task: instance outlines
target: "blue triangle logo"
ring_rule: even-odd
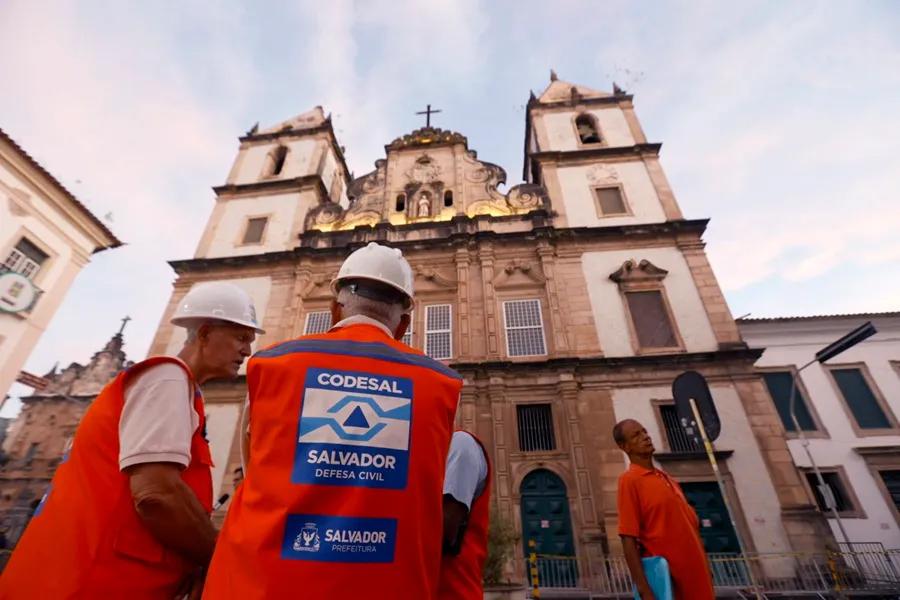
[[[361,409],[360,406],[356,406],[355,408],[343,423],[344,426],[364,428],[369,428],[370,426]]]

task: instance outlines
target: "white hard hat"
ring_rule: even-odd
[[[248,293],[234,284],[223,282],[209,282],[196,285],[187,293],[178,306],[170,322],[176,326],[189,327],[191,323],[199,319],[215,319],[240,325],[254,329],[259,333],[266,333],[259,326],[254,305]]]
[[[341,281],[353,279],[365,279],[383,283],[401,292],[411,302],[414,295],[414,279],[412,269],[400,250],[370,242],[368,245],[351,253],[343,263],[336,277],[331,284],[331,289],[336,296]]]

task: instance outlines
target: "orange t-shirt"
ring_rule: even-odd
[[[714,593],[708,563],[699,532],[699,523],[696,513],[686,500],[678,483],[660,469],[651,470],[632,463],[627,471],[620,476],[618,486],[619,535],[637,538],[644,549],[645,556],[663,556],[668,561],[676,599],[682,600],[714,600]]]

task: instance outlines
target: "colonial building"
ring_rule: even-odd
[[[780,418],[754,365],[760,354],[743,341],[708,262],[702,238],[708,220],[684,218],[659,162],[660,144],[648,142],[635,113],[631,96],[616,87],[611,94],[564,82],[553,76],[547,89],[527,102],[523,182],[501,192],[508,174],[499,166],[480,159],[462,134],[426,125],[389,143],[372,171],[352,180],[329,120],[320,107],[267,129],[255,128],[244,135],[226,183],[216,188],[216,202],[194,258],[171,262],[178,277],[150,353],[177,352],[185,333],[167,323],[177,303],[196,283],[229,280],[252,294],[266,331],[258,346],[329,328],[329,283],[347,254],[372,240],[401,248],[415,270],[417,297],[408,343],[460,371],[466,379],[457,421],[480,436],[491,452],[497,513],[514,523],[524,543],[534,538],[541,553],[578,557],[583,584],[601,585],[603,557],[622,552],[617,534],[616,484],[626,462],[610,436],[615,421],[629,416],[644,422],[660,449],[663,465],[680,480],[702,516],[709,551],[737,551],[736,537],[706,458],[685,440],[672,419],[671,382],[682,370],[697,369],[708,378],[724,424],[717,445],[740,532],[752,552],[820,550],[827,529],[790,457]],[[237,425],[246,387],[240,382],[208,386],[209,435],[214,451],[216,493],[230,491],[230,473],[238,461]],[[510,567],[524,581],[523,560]]]
[[[757,363],[788,436],[788,446],[795,464],[800,468],[807,491],[828,519],[838,541],[845,541],[821,493],[789,409],[792,376],[798,376],[794,411],[797,421],[809,443],[809,450],[832,492],[844,529],[852,542],[880,542],[887,548],[900,548],[900,387],[900,313],[891,313],[748,319],[738,321],[742,335],[752,347],[766,348]],[[813,360],[816,352],[866,321],[872,321],[878,333],[823,365],[815,362],[798,374],[798,369]]]
[[[0,405],[78,273],[89,261],[92,253],[122,245],[112,232],[83,205],[55,178],[0,129],[0,262],[0,357]]]
[[[5,462],[0,468],[0,530],[11,548],[18,540],[33,511],[46,491],[57,467],[71,442],[78,424],[89,405],[107,383],[121,370],[130,366],[123,349],[123,339],[121,329],[85,366],[74,362],[60,372],[55,368],[44,376],[45,384],[42,389],[22,398],[23,408],[11,426],[5,445]]]

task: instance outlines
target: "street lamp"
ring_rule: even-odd
[[[851,552],[853,551],[852,545],[837,510],[835,499],[830,487],[826,483],[809,449],[809,441],[800,425],[796,415],[795,408],[796,384],[802,370],[817,362],[821,364],[843,352],[875,334],[876,330],[871,322],[867,322],[815,353],[815,358],[799,368],[792,376],[791,392],[789,398],[789,412],[796,431],[818,481],[818,488],[826,505],[831,511],[841,533]]]

